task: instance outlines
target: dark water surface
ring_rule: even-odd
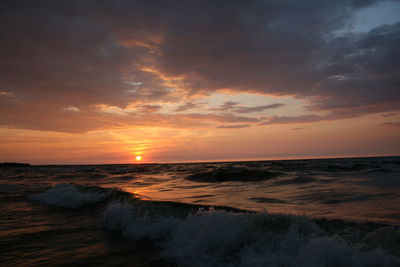
[[[0,169],[0,265],[7,266],[59,265],[150,266],[400,266],[400,157],[243,162],[219,163],[122,165],[53,166],[38,166]]]

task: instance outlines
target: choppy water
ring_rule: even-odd
[[[344,159],[180,164],[56,166],[37,166],[21,168],[0,168],[0,265],[70,265],[189,266],[400,266],[400,157]]]

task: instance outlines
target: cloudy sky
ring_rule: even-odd
[[[154,1],[150,0],[80,1],[14,1],[2,1],[0,19],[0,161],[23,161],[37,164],[114,163],[133,162],[136,155],[141,155],[144,162],[210,161],[380,155],[400,155],[400,1],[346,0],[241,0],[208,0]]]

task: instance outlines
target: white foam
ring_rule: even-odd
[[[125,236],[133,239],[148,238],[153,240],[163,248],[162,256],[172,259],[180,265],[187,266],[378,266],[395,266],[400,264],[400,260],[379,249],[362,249],[362,244],[352,244],[335,236],[331,237],[326,235],[322,230],[311,221],[303,217],[288,216],[275,219],[267,214],[234,213],[223,211],[200,211],[184,218],[170,217],[157,217],[146,215],[141,215],[131,204],[112,203],[107,208],[103,216],[103,227],[120,230]],[[281,227],[286,222],[291,221],[289,228]]]
[[[178,218],[172,217],[164,217],[156,218],[144,215],[139,215],[130,204],[126,204],[115,202],[109,204],[104,213],[102,222],[102,226],[108,229],[118,230],[122,231],[125,236],[135,239],[146,238],[157,239],[161,239],[175,228],[180,221]]]
[[[74,186],[69,184],[62,183],[56,185],[52,188],[45,192],[31,196],[31,199],[45,204],[55,206],[69,208],[77,208],[82,206],[99,202],[104,200],[108,195],[108,193],[103,193],[81,192],[78,188]]]

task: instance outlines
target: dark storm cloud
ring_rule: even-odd
[[[376,106],[387,106],[389,110],[400,103],[400,96],[399,92],[400,84],[400,51],[398,48],[400,44],[400,23],[392,25],[385,25],[372,30],[368,33],[360,35],[356,37],[352,36],[343,37],[333,41],[329,44],[332,52],[328,61],[323,68],[326,77],[321,77],[319,84],[315,87],[318,94],[319,98],[314,101],[312,108],[335,110],[347,110],[350,112],[361,107]]]
[[[252,92],[273,95],[292,95],[310,101],[309,110],[326,110],[332,113],[326,117],[313,116],[296,118],[272,118],[269,123],[287,121],[311,121],[356,116],[376,112],[387,112],[399,109],[400,63],[400,24],[381,26],[366,33],[337,36],[337,32],[348,26],[354,12],[377,2],[364,0],[322,1],[273,0],[227,1],[87,1],[3,1],[0,16],[0,126],[63,131],[63,125],[71,131],[82,131],[100,128],[127,125],[124,118],[114,117],[112,123],[95,109],[100,104],[123,108],[132,103],[144,105],[142,111],[155,112],[153,102],[177,102],[188,96],[210,93],[221,89],[239,92]],[[279,107],[238,107],[234,112],[246,113]],[[164,115],[155,114],[153,123],[159,125],[171,123]],[[76,107],[80,112],[67,111],[65,107]],[[183,111],[192,107],[188,105],[176,110]],[[200,114],[192,114],[193,118],[199,119]],[[138,119],[138,124],[144,123],[144,119]],[[245,118],[257,122],[257,118]]]

